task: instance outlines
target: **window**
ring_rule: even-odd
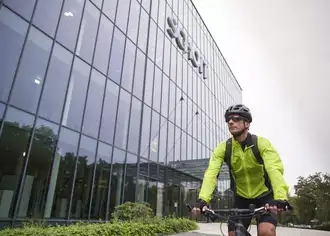
[[[175,127],[175,146],[174,157],[174,161],[180,161],[181,149],[181,129],[176,126]]]
[[[165,75],[163,75],[163,80],[162,91],[162,95],[161,100],[162,98],[161,105],[161,111],[163,116],[168,117],[168,108],[169,90],[169,78]]]
[[[82,21],[76,50],[76,54],[81,57],[89,63],[91,63],[94,50],[95,43],[98,23],[99,22],[100,12],[91,2],[87,0],[86,2],[84,14]]]
[[[42,218],[50,214],[49,206],[51,205],[51,198],[47,198],[48,194],[46,190],[50,183],[54,182],[57,177],[57,175],[53,168],[54,156],[58,135],[58,125],[49,122],[38,118],[35,133],[32,142],[32,146],[26,172],[25,181],[25,186],[32,186],[31,194],[27,202],[28,202],[27,216],[34,218]],[[44,213],[44,207],[46,207],[45,214]]]
[[[137,156],[129,153],[127,153],[126,162],[126,173],[124,187],[124,195],[123,202],[128,202],[126,201],[135,202],[135,192],[137,181],[136,182],[137,172]]]
[[[128,147],[128,151],[132,152],[136,154],[138,153],[138,149],[140,133],[139,134],[140,129],[141,109],[141,102],[137,99],[134,96],[132,99],[131,113],[130,122],[129,134]]]
[[[159,123],[160,121],[160,117],[158,113],[154,111],[152,111],[152,124],[151,128],[150,145],[150,160],[157,162],[158,157],[159,141],[159,133],[163,131],[161,130],[160,129]]]
[[[151,16],[156,23],[158,19],[158,3],[159,5],[158,1],[160,0],[153,0],[151,6]]]
[[[148,56],[153,62],[155,59],[156,48],[157,30],[157,26],[153,20],[150,20],[149,38],[148,55]],[[153,1],[152,4],[154,3]]]
[[[140,12],[140,5],[136,0],[132,0],[131,3],[129,19],[129,23],[127,33],[127,35],[136,45],[138,33],[139,20]]]
[[[72,201],[71,213],[70,218],[75,219],[88,219],[89,211],[89,206],[91,194],[92,186],[93,182],[92,182],[95,164],[96,164],[95,156],[96,146],[96,140],[83,136],[81,136],[80,144],[77,163],[73,196]]]
[[[187,160],[187,137],[186,132],[183,131],[182,134],[182,136],[181,140],[182,138],[181,155],[181,161]]]
[[[41,97],[41,101],[39,111],[39,115],[55,122],[60,123],[63,107],[66,92],[67,88],[73,55],[68,51],[58,44],[56,43],[54,47],[47,75],[45,81],[43,93]]]
[[[143,8],[141,8],[140,23],[139,32],[138,43],[138,47],[144,52],[146,52],[147,43],[148,31],[148,27],[149,17],[148,15]]]
[[[72,74],[70,79],[69,86],[66,99],[64,114],[62,124],[75,130],[79,131],[81,127],[83,112],[85,101],[90,71],[90,66],[77,57],[75,57]]]
[[[149,141],[150,133],[150,126],[151,114],[151,110],[148,106],[144,105],[142,123],[141,142],[141,148],[140,155],[148,159],[149,155],[149,151],[150,145]]]
[[[104,101],[102,117],[100,133],[100,139],[108,143],[113,143],[113,137],[114,133],[115,123],[119,93],[119,87],[115,83],[108,79],[107,78],[107,82]]]
[[[74,51],[76,43],[79,30],[80,23],[82,15],[83,7],[85,0],[81,1],[82,0],[72,0],[70,1],[65,1],[63,10],[61,16],[62,16],[59,27],[57,35],[57,40],[69,49],[69,50]]]
[[[29,20],[31,19],[34,7],[36,1],[34,0],[4,0],[4,3],[20,15],[26,19]]]
[[[164,54],[163,49],[164,51],[164,33],[158,28],[157,40],[156,53],[156,61],[155,61],[157,65],[161,68],[162,68],[162,66]]]
[[[130,0],[119,0],[119,2],[116,17],[116,25],[124,32],[126,32],[127,26],[128,17],[127,17],[129,13],[129,8]]]
[[[113,0],[111,1],[105,0],[103,6],[103,10],[102,10],[104,14],[105,14],[109,17],[112,22],[114,22],[116,13],[117,5],[118,0]]]
[[[0,128],[1,126],[1,125],[4,113],[5,107],[5,105],[1,103],[0,104]]]
[[[100,219],[104,220],[106,216],[106,212],[108,195],[109,188],[108,188],[110,172],[112,151],[112,147],[101,142],[99,142],[98,147],[96,163],[97,163],[96,168],[94,182],[93,194],[92,199],[90,219]]]
[[[10,103],[18,107],[26,110],[30,112],[35,113],[37,108],[39,98],[42,86],[43,86],[47,63],[49,58],[52,40],[35,28],[31,28],[28,38],[28,40],[24,50],[14,87],[10,100]]]
[[[181,80],[182,82],[182,59],[181,54],[178,54],[176,49],[175,46],[170,44],[171,50],[171,62],[170,77],[172,81],[176,82],[177,86],[182,87]],[[178,61],[177,59],[177,55],[179,56]]]
[[[154,83],[153,100],[153,108],[158,112],[160,112],[161,100],[161,94],[162,78],[162,74],[161,70],[157,67],[155,67],[155,76]]]
[[[98,135],[100,120],[102,106],[103,98],[104,91],[106,79],[103,75],[94,69],[93,68],[90,81],[88,93],[87,97],[87,101],[85,111],[83,127],[82,131],[86,134],[96,138],[98,137]]]
[[[124,52],[125,42],[125,38],[124,34],[122,34],[118,28],[115,28],[114,35],[113,44],[112,46],[111,55],[109,67],[108,77],[114,81],[118,84],[120,84],[122,67],[122,64]]]
[[[120,97],[118,110],[116,127],[115,144],[117,147],[121,148],[126,149],[127,137],[128,131],[129,113],[131,101],[131,95],[124,90],[122,88],[120,92]]]
[[[180,100],[178,99],[176,99],[176,87],[174,83],[170,80],[170,84],[169,99],[169,119],[173,122],[175,122],[175,117],[176,109],[178,108],[177,105],[176,100]]]
[[[162,117],[161,118],[161,122],[160,139],[159,152],[159,156],[158,163],[163,164],[165,164],[166,157],[167,151],[166,152],[167,148],[166,146],[167,144],[167,131],[168,123],[166,119]]]
[[[164,53],[163,57],[164,63],[163,70],[166,75],[170,76],[170,69],[171,51],[171,45],[172,45],[170,41],[166,36],[165,38],[164,49]],[[176,78],[174,77],[171,78],[173,79],[171,80],[176,81]],[[171,53],[175,54],[176,52],[176,50]],[[172,66],[177,66],[174,64],[172,64]]]
[[[135,58],[136,48],[134,44],[129,40],[127,40],[126,43],[125,55],[124,60],[123,72],[122,73],[121,86],[130,92],[132,91],[133,80],[134,70]]]
[[[54,37],[56,28],[57,26],[61,8],[62,6],[63,0],[55,1],[49,0],[46,0],[42,1],[38,1],[37,5],[33,19],[33,24],[34,24],[42,30],[52,37]],[[47,12],[47,14],[44,13]]]
[[[103,0],[92,0],[92,3],[93,1],[95,5],[100,9],[101,9]]]
[[[141,100],[142,100],[142,96],[144,87],[144,80],[145,68],[145,64],[146,56],[139,50],[141,49],[137,49],[137,53],[136,55],[134,81],[133,90],[133,94]]]
[[[0,51],[0,100],[7,102],[8,97],[14,77],[18,61],[20,56],[24,41],[27,30],[28,24],[15,14],[9,11],[6,7],[2,7],[0,13],[0,40],[1,44]],[[9,0],[10,3],[14,3],[16,1]],[[22,2],[27,2],[26,0]]]
[[[166,8],[166,4],[165,0],[159,0],[159,4],[158,15],[159,13],[158,20],[158,24],[161,29],[164,30],[165,24],[166,15],[165,17]]]
[[[104,74],[107,74],[108,63],[109,59],[111,42],[112,42],[113,24],[103,15],[102,14],[101,18],[98,36],[95,52],[94,61],[94,66]],[[110,2],[106,0],[105,2]],[[114,1],[109,1],[112,2]]]
[[[147,63],[146,80],[145,87],[144,102],[150,106],[151,106],[152,102],[153,89],[153,85],[154,69],[154,64],[148,59]]]
[[[6,197],[2,201],[0,213],[3,218],[11,218],[15,209],[14,200],[17,196],[22,171],[26,160],[28,143],[29,143],[30,135],[34,120],[34,117],[28,114],[13,108],[9,107],[5,116],[3,129],[0,138],[0,180],[1,188]],[[27,217],[27,207],[28,201],[22,202],[20,207],[18,217]],[[27,178],[24,185],[28,187],[32,186],[33,178]]]
[[[174,136],[174,127],[173,123],[169,122],[168,123],[168,138],[167,153],[167,162],[168,164],[173,161],[174,155],[175,142],[174,141],[175,137]]]

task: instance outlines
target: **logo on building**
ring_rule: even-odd
[[[167,17],[167,22],[170,28],[167,31],[171,38],[175,38],[176,43],[177,45],[183,52],[188,54],[188,60],[190,60],[193,66],[198,69],[198,73],[203,75],[203,79],[207,79],[208,67],[206,60],[202,58],[201,54],[197,48],[193,48],[191,43],[188,39],[187,34],[184,30],[182,26],[173,17]]]

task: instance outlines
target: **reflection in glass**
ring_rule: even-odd
[[[36,125],[35,133],[33,138],[31,151],[30,153],[29,160],[25,177],[25,181],[24,185],[32,187],[30,194],[23,198],[23,203],[28,202],[28,209],[27,216],[34,218],[43,218],[44,209],[46,208],[49,212],[50,203],[47,197],[47,189],[49,185],[49,176],[51,180],[56,177],[52,174],[53,172],[54,166],[52,165],[54,160],[54,154],[56,146],[58,130],[58,125],[49,122],[38,118]]]
[[[84,3],[87,0],[72,0],[68,1],[65,1],[64,6],[61,17],[59,28],[57,34],[57,40],[70,50],[73,51],[75,47],[79,30],[80,21],[81,21],[82,14]]]
[[[135,193],[137,181],[136,182],[137,170],[137,156],[129,153],[127,153],[126,166],[126,172],[124,188],[124,196],[123,203],[128,201],[133,202],[135,202]]]
[[[174,127],[173,123],[169,122],[168,123],[168,140],[166,158],[167,163],[172,162],[174,157],[174,153],[175,143],[174,138],[175,140],[174,133]]]
[[[150,147],[150,160],[157,162],[158,157],[159,141],[159,134],[164,130],[160,130],[159,125],[160,119],[160,115],[156,112],[153,109],[152,114],[152,124],[151,128]]]
[[[138,30],[139,21],[140,11],[140,5],[136,0],[132,0],[131,3],[130,11],[128,28],[127,32],[127,36],[136,44],[137,40]]]
[[[170,79],[171,77],[172,81],[176,81],[177,86],[181,88],[182,87],[181,83],[182,79],[182,59],[181,54],[178,53],[177,50],[173,44],[172,43],[171,50],[171,60],[170,65],[171,63],[170,74]],[[178,59],[177,61],[177,57],[178,55]],[[167,42],[167,39],[166,40]]]
[[[158,19],[158,0],[154,0],[156,1],[152,1],[151,8],[151,16],[156,23]]]
[[[148,31],[148,25],[149,17],[148,15],[143,8],[141,8],[140,23],[139,30],[138,43],[138,47],[144,52],[146,52],[147,43]]]
[[[36,112],[38,102],[42,86],[44,82],[44,78],[50,52],[52,42],[50,38],[49,38],[38,30],[36,28],[32,27],[29,33],[28,40],[24,50],[14,87],[10,100],[10,103],[18,107],[34,113]]]
[[[122,201],[121,200],[123,187],[124,175],[124,174],[125,152],[119,149],[115,148],[114,149],[113,154],[112,167],[111,184],[110,205],[110,215],[113,211],[115,206],[120,205]]]
[[[117,122],[116,127],[115,144],[116,146],[121,148],[126,149],[127,137],[128,132],[129,112],[131,100],[131,95],[125,91],[126,90],[121,89],[120,93],[119,108],[118,106]]]
[[[18,192],[18,186],[21,178],[21,174],[26,161],[27,149],[31,131],[33,125],[34,117],[26,113],[20,111],[13,108],[9,107],[4,120],[4,124],[0,139],[0,192],[3,200],[0,203],[0,218],[11,218],[15,209],[15,204],[14,200]],[[33,182],[33,179],[28,178],[24,184],[24,190],[22,193],[22,199],[18,214],[19,217],[27,217],[27,210],[29,202],[28,200]]]
[[[28,20],[30,20],[33,12],[34,7],[36,0],[4,0],[4,4],[5,4],[16,12],[23,17]]]
[[[153,62],[155,59],[156,47],[157,31],[157,27],[156,23],[152,20],[150,20],[149,38],[148,55],[148,56]],[[151,4],[154,5],[154,2]]]
[[[91,194],[93,174],[95,165],[96,164],[95,159],[96,144],[96,140],[83,136],[81,136],[80,146],[78,154],[77,167],[72,202],[70,218],[77,219],[88,219],[89,211],[89,203],[91,200]]]
[[[86,105],[85,112],[83,127],[82,131],[86,134],[92,136],[96,138],[98,135],[100,121],[102,105],[104,90],[106,79],[103,75],[94,69],[93,68],[90,81],[87,99]]]
[[[78,143],[79,134],[63,127],[60,132],[59,139],[57,146],[56,151],[52,165],[52,169],[47,195],[47,199],[45,209],[44,217],[47,218],[51,217],[54,218],[65,218],[67,217],[70,198],[73,185],[73,179],[75,168],[77,147]]]
[[[166,157],[167,151],[166,144],[167,146],[166,140],[167,142],[167,132],[168,122],[162,116],[161,118],[161,124],[162,126],[160,134],[160,138],[159,153],[158,163],[163,164],[165,164]]]
[[[119,86],[115,84],[115,83],[108,79],[107,80],[106,91],[104,101],[102,117],[100,133],[100,139],[108,143],[113,143],[113,139],[115,123],[116,114],[117,110],[117,106],[119,95]]]
[[[163,49],[164,51],[164,33],[158,28],[157,40],[156,51],[156,57],[155,61],[157,65],[161,68],[162,68],[162,66],[164,54]]]
[[[43,1],[38,1],[37,5],[33,19],[33,23],[39,28],[48,34],[52,37],[54,37],[55,32],[57,25],[62,4],[63,0],[56,1],[50,0],[45,0]],[[44,13],[47,12],[47,14]]]
[[[65,96],[66,91],[70,72],[73,55],[68,51],[58,44],[56,43],[54,47],[48,70],[45,81],[44,89],[41,97],[41,101],[39,111],[39,115],[46,118],[59,123],[61,118]]]
[[[123,33],[117,28],[115,28],[114,35],[113,43],[111,52],[111,56],[109,64],[109,68],[108,77],[114,81],[118,84],[120,84],[122,67],[123,56],[125,43],[125,37]]]
[[[144,81],[145,65],[146,55],[141,52],[140,49],[137,49],[137,53],[136,55],[134,81],[133,90],[133,94],[141,100],[142,100],[142,98],[144,87]]]
[[[157,180],[154,180],[149,178],[148,187],[148,202],[150,205],[150,206],[156,215],[157,215],[157,210],[160,210],[158,209],[157,208],[157,200],[158,202],[157,195]],[[159,216],[159,211],[158,214]]]
[[[0,126],[1,128],[1,123],[2,121],[5,108],[5,105],[1,103],[0,104]]]
[[[95,51],[94,62],[94,66],[104,74],[107,74],[108,62],[109,60],[110,48],[112,40],[113,26],[113,24],[103,15],[102,14],[100,25],[97,42]],[[106,1],[104,2],[108,2],[110,1]]]
[[[103,143],[99,142],[97,154],[96,167],[93,192],[91,207],[91,212],[90,219],[100,219],[104,220],[106,215],[107,200],[108,194],[108,188],[110,172],[110,168],[112,152],[112,147]]]
[[[181,140],[182,140],[181,146],[182,144],[181,151],[181,161],[187,160],[187,155],[186,157],[187,150],[186,152],[187,148],[186,149],[187,145],[187,136],[185,132],[183,130],[182,132],[182,136]]]
[[[119,2],[116,17],[116,25],[124,32],[126,32],[127,26],[128,17],[130,0],[119,0]]]
[[[165,75],[163,75],[162,95],[161,102],[161,114],[167,118],[168,116],[168,108],[169,90],[169,78]]]
[[[153,102],[153,108],[158,112],[160,112],[161,100],[162,77],[162,73],[160,69],[157,67],[155,67],[154,85]]]
[[[137,197],[136,201],[141,203],[142,202],[147,202],[147,195],[148,183],[147,178],[143,176],[139,176],[137,182]]]
[[[129,131],[128,150],[129,151],[135,153],[136,155],[138,151],[139,137],[140,126],[141,112],[141,104],[142,104],[139,100],[134,97],[133,96],[131,110],[130,126]]]
[[[103,6],[103,10],[102,10],[104,14],[105,14],[109,17],[112,22],[114,22],[115,18],[116,11],[117,7],[117,4],[118,0],[113,0],[111,1],[105,0]]]
[[[141,157],[140,159],[139,168],[140,168],[139,170],[139,174],[142,175],[148,176],[149,170],[149,164],[148,160],[145,159]]]
[[[171,51],[171,45],[172,45],[170,41],[167,37],[165,37],[164,50],[163,59],[164,61],[163,66],[163,70],[166,75],[170,76],[170,69]],[[174,81],[176,81],[176,76],[170,78]],[[175,50],[171,52],[174,54],[176,53],[176,50]],[[176,65],[174,64],[172,64],[172,67],[176,67]]]
[[[154,64],[148,59],[147,63],[146,80],[145,87],[144,102],[150,106],[151,106],[152,102],[153,88],[154,68]]]
[[[150,128],[151,110],[152,109],[145,105],[144,104],[143,115],[142,127],[141,138],[141,148],[140,155],[148,159],[149,155],[149,151],[150,145],[149,146]]]
[[[136,46],[129,40],[126,41],[126,46],[124,60],[123,70],[121,82],[121,86],[130,92],[132,91],[133,79],[134,68],[135,58]]]
[[[158,24],[161,29],[164,30],[166,18],[165,14],[166,10],[166,1],[164,0],[159,0],[159,4],[158,15],[159,15],[158,20]]]
[[[181,129],[179,129],[176,125],[175,127],[175,140],[174,161],[180,161],[181,149]]]
[[[95,44],[97,30],[97,26],[99,21],[100,11],[89,1],[87,1],[85,7],[84,15],[82,21],[76,50],[76,54],[84,59],[89,63],[91,63],[93,53]]]
[[[70,79],[69,86],[66,99],[64,114],[62,124],[76,130],[80,130],[81,126],[83,111],[87,91],[87,87],[89,78],[90,70],[90,66],[77,57],[75,57],[72,74]]]

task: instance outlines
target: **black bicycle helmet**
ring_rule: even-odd
[[[235,104],[237,105],[233,105],[228,108],[225,113],[225,119],[227,120],[229,116],[237,114],[244,118],[249,122],[251,123],[252,121],[252,116],[250,111],[249,108],[242,104]]]

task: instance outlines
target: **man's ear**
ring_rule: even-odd
[[[250,127],[250,123],[245,121],[245,127],[248,128]]]

